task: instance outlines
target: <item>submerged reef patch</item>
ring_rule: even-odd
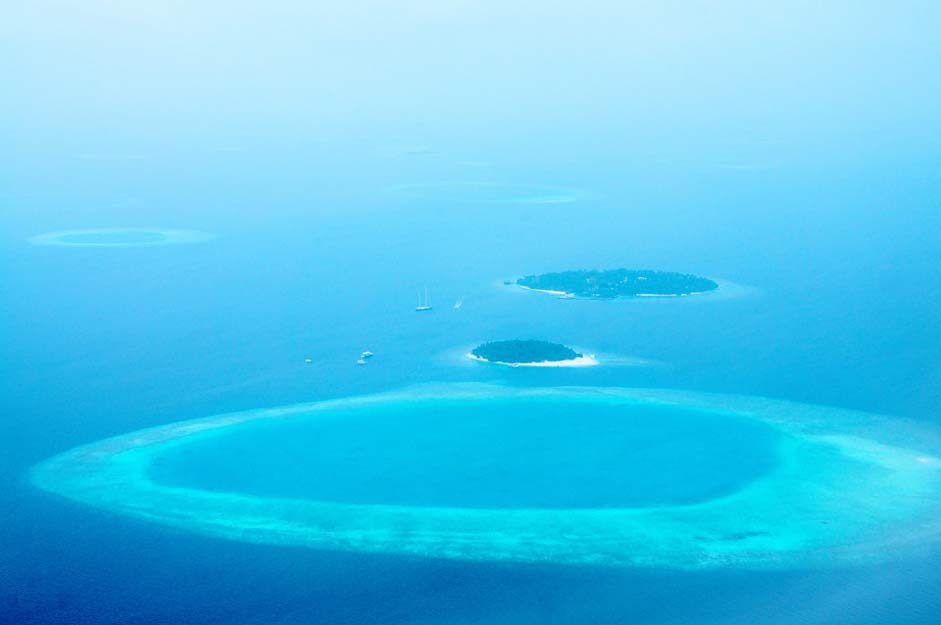
[[[147,228],[101,228],[99,229],[82,229],[51,232],[33,236],[27,239],[31,244],[42,245],[82,247],[146,247],[203,242],[214,238],[211,234],[190,230],[183,230]]]
[[[480,182],[450,182],[448,183],[422,183],[400,184],[388,188],[391,195],[421,200],[443,200],[462,203],[543,205],[576,203],[585,193],[575,188],[548,185]]]
[[[652,389],[596,388],[523,388],[470,384],[442,384],[417,387],[397,392],[220,415],[137,431],[69,450],[32,468],[31,482],[47,491],[107,510],[209,535],[262,544],[294,545],[325,549],[408,554],[442,558],[700,570],[724,567],[757,568],[805,567],[881,560],[905,555],[941,537],[941,462],[937,432],[912,423],[859,412],[762,398]],[[773,466],[731,491],[702,501],[621,507],[522,508],[392,504],[271,496],[196,488],[155,480],[153,465],[161,457],[241,428],[298,419],[340,421],[354,412],[396,405],[402,409],[453,405],[530,400],[574,403],[589,417],[593,408],[630,405],[638,409],[672,407],[754,421],[776,431],[776,457]]]

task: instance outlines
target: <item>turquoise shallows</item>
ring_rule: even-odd
[[[760,422],[714,412],[630,402],[603,402],[564,397],[523,397],[426,401],[401,400],[348,408],[328,417],[317,411],[284,420],[262,420],[179,446],[154,459],[149,475],[157,482],[181,487],[273,497],[287,497],[359,504],[478,508],[637,508],[698,503],[733,493],[775,468],[781,437],[775,429]]]
[[[101,508],[202,533],[256,543],[466,559],[696,569],[723,567],[777,568],[884,559],[937,539],[941,530],[941,463],[935,450],[922,448],[931,438],[908,423],[845,410],[759,398],[648,389],[594,388],[526,389],[485,385],[442,384],[417,387],[398,392],[220,415],[133,432],[68,451],[33,468],[32,479],[40,488]],[[615,477],[585,490],[608,498],[560,508],[572,483],[554,497],[530,501],[489,495],[498,475],[465,487],[477,492],[462,506],[458,495],[447,493],[447,480],[433,491],[399,491],[400,501],[376,498],[382,484],[373,485],[370,498],[361,484],[355,501],[332,499],[328,487],[293,493],[249,483],[242,492],[218,490],[239,484],[182,479],[180,455],[190,453],[192,462],[213,448],[218,455],[235,439],[227,467],[237,462],[235,437],[270,428],[258,443],[275,444],[278,427],[284,435],[322,423],[334,441],[380,443],[393,441],[396,417],[434,427],[434,413],[442,420],[472,418],[480,411],[503,412],[513,407],[527,407],[529,416],[508,426],[539,436],[537,413],[543,408],[573,436],[581,417],[628,445],[631,437],[649,437],[634,447],[639,454],[651,440],[661,449],[649,457],[650,467],[608,456],[586,460],[589,473],[598,476],[599,462],[613,462],[610,471],[643,471],[638,483],[661,476],[663,486],[617,497]],[[424,476],[423,461],[443,463],[446,450],[424,449],[421,441],[441,443],[441,434],[419,437],[398,454],[385,453],[400,472],[409,453],[416,466],[395,479]],[[572,467],[580,445],[604,446],[587,435],[568,444],[556,435],[549,445],[555,455],[563,451]],[[463,437],[465,460],[477,449],[484,453],[499,421],[484,419],[488,436]],[[693,457],[669,457],[689,444],[697,426],[708,445]],[[734,456],[755,441],[761,443],[734,473]],[[518,497],[525,486],[525,470],[506,482]],[[725,427],[742,437],[739,447],[712,431]],[[335,473],[315,476],[324,482],[357,483]],[[704,468],[698,486],[685,483],[700,463]],[[467,435],[461,428],[445,427],[441,432]],[[618,426],[618,418],[648,421]],[[532,463],[538,452],[526,449],[523,457]],[[733,465],[724,467],[714,459],[724,455]],[[542,464],[557,470],[555,457]],[[671,428],[681,442],[669,442]],[[523,449],[522,441],[506,448]]]
[[[50,232],[31,237],[27,240],[32,244],[41,245],[80,247],[144,247],[202,242],[214,238],[211,234],[190,230],[180,230],[149,228],[98,228]]]
[[[465,204],[506,204],[539,205],[568,204],[577,202],[586,196],[585,192],[577,188],[549,185],[482,182],[451,182],[447,183],[414,183],[393,185],[387,189],[392,196],[420,200],[430,200],[454,202]]]

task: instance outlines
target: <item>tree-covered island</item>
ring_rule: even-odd
[[[690,274],[652,270],[613,269],[615,270],[577,270],[531,275],[517,279],[516,284],[524,288],[572,297],[607,299],[622,297],[663,296],[679,296],[697,294],[715,290],[719,285],[711,279]]]
[[[537,340],[509,340],[483,343],[471,351],[471,357],[489,362],[505,364],[521,364],[551,362],[570,361],[582,358],[581,354],[564,345]]]

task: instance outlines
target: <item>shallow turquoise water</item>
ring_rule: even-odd
[[[63,235],[57,238],[61,243],[84,245],[102,245],[155,243],[167,239],[165,235],[158,232],[127,230],[91,232],[68,234]]]
[[[901,556],[939,537],[936,494],[941,486],[941,458],[923,450],[935,433],[868,414],[762,398],[651,389],[576,387],[531,390],[496,385],[430,384],[396,392],[222,414],[140,430],[78,447],[40,463],[30,472],[33,483],[45,490],[98,507],[200,533],[254,543],[471,560],[699,570],[733,567],[768,569],[871,562]],[[746,485],[724,495],[696,501],[663,499],[682,481],[657,457],[677,451],[677,441],[700,440],[700,447],[677,465],[699,469],[698,485],[717,474],[710,436],[718,413],[759,423],[782,434],[776,440],[778,462],[761,476],[749,476],[718,446],[720,457]],[[199,442],[223,450],[221,463],[196,449],[176,474],[219,475],[231,466],[257,484],[287,484],[294,492],[254,492],[228,477],[225,484],[162,481],[153,466],[168,454],[179,456]],[[317,455],[311,440],[323,438],[325,457],[341,460],[312,467],[303,454],[275,467],[256,462],[257,450],[226,444],[232,432],[254,433],[261,427],[284,429],[277,438],[247,437],[255,446],[270,445],[267,455],[283,453],[287,435]],[[705,423],[698,433],[676,427],[676,415],[662,415],[664,407],[683,409]],[[612,442],[620,459],[631,445],[647,455],[620,466],[596,464],[610,459]],[[722,416],[717,425],[744,446],[755,446]],[[667,437],[646,434],[626,445],[622,433],[662,429]],[[611,492],[634,489],[642,498],[613,500]],[[589,463],[571,452],[578,446],[599,454]],[[422,427],[410,437],[393,434],[398,425]],[[525,442],[521,445],[493,445],[500,437]],[[517,420],[532,427],[494,429]],[[601,416],[586,433],[583,429],[595,414]],[[559,433],[543,433],[546,425],[559,426]],[[644,493],[659,494],[659,500],[643,501]],[[369,429],[380,433],[379,437],[355,434]],[[646,426],[658,418],[666,427]],[[610,476],[633,471],[626,480]]]
[[[478,508],[554,508],[635,507],[688,504],[728,495],[776,467],[779,433],[764,424],[711,412],[671,407],[558,400],[507,399],[485,402],[398,402],[342,411],[333,416],[254,424],[180,447],[157,458],[150,472],[154,481],[183,487],[281,497],[298,497],[347,503]]]
[[[475,181],[468,182],[399,184],[389,187],[387,191],[391,197],[407,198],[417,201],[426,201],[439,202],[443,200],[463,204],[507,204],[532,205],[570,204],[585,198],[586,193],[579,189],[549,185],[513,183],[500,183]]]

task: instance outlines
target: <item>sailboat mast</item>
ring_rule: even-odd
[[[431,310],[430,299],[427,286],[424,286],[424,297],[422,297],[422,291],[419,291],[419,302],[416,311],[426,311]]]

